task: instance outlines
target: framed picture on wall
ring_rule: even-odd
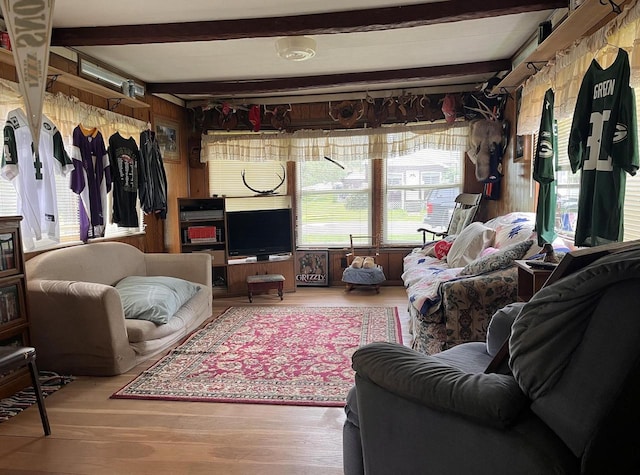
[[[328,286],[328,279],[329,275],[328,268],[328,251],[324,250],[301,250],[296,252],[296,286]]]
[[[179,133],[179,125],[177,121],[160,117],[155,117],[155,128],[156,134],[163,160],[164,161],[180,162],[179,147],[180,140]]]

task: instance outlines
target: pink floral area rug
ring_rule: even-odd
[[[358,347],[371,342],[381,341],[401,343],[401,331],[396,307],[325,307],[247,306],[230,308],[208,325],[192,334],[185,342],[114,394],[112,398],[142,399],[319,406],[343,406],[348,391],[354,383],[354,372],[351,366],[351,356]]]

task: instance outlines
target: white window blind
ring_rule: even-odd
[[[624,208],[624,241],[640,239],[640,171],[634,176],[629,176],[627,173],[626,182]],[[640,93],[640,88],[634,88],[636,100],[636,117],[640,117],[640,105],[639,101]],[[638,136],[640,136],[640,130],[638,130]],[[640,122],[637,127],[640,129]]]
[[[579,194],[581,172],[573,173],[570,164],[568,154],[568,143],[572,119],[568,118],[557,121],[558,131],[558,166],[556,172],[557,191],[556,212],[556,231],[561,235],[573,239],[577,217],[577,206]]]
[[[66,151],[70,155],[72,147],[72,135],[73,127],[84,120],[88,120],[88,113],[93,113],[92,119],[105,121],[106,126],[99,126],[105,141],[105,146],[108,146],[108,136],[117,130],[121,130],[124,136],[128,136],[125,131],[132,135],[134,130],[142,130],[145,123],[110,112],[99,113],[97,109],[65,99],[61,96],[46,95],[45,112],[58,127],[63,139]],[[59,213],[60,243],[79,242],[79,197],[70,190],[70,176],[55,175],[55,181]],[[21,100],[12,87],[6,87],[9,82],[1,81],[0,86],[0,140],[4,140],[3,132],[5,119],[10,111],[16,108],[23,107]],[[0,177],[0,215],[21,215],[17,207],[17,198],[15,189],[12,183]],[[111,237],[139,232],[144,230],[143,214],[138,203],[136,208],[139,216],[139,228],[121,228],[111,222],[111,212],[108,213],[105,237]],[[35,250],[47,249],[59,244],[49,239],[44,238],[35,242]],[[56,123],[52,110],[66,118],[67,122],[63,123]],[[108,194],[108,209],[111,210],[111,199],[112,192]],[[140,136],[134,136],[137,144]]]
[[[421,227],[436,230],[446,230],[453,211],[454,199],[462,189],[462,173],[464,154],[458,151],[431,149],[424,149],[400,157],[387,159],[384,163],[383,218],[383,243],[388,244],[415,244],[421,237],[416,230]]]
[[[349,234],[364,235],[371,235],[372,187],[372,160],[358,160],[345,162],[343,169],[328,161],[298,162],[297,167],[297,246],[302,247],[325,246],[350,246]]]
[[[285,163],[273,161],[261,162],[240,162],[225,160],[209,160],[209,190],[211,195],[226,196],[225,205],[227,211],[251,210],[273,208],[290,208],[290,200],[287,195],[287,181]],[[256,191],[264,191],[272,190],[277,187],[274,196],[256,196]],[[253,191],[246,186],[252,187],[255,191]],[[284,182],[278,187],[283,178]],[[253,197],[260,199],[247,199]]]

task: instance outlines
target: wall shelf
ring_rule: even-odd
[[[55,76],[57,81],[61,83],[104,98],[110,101],[133,108],[148,108],[150,105],[140,100],[131,97],[102,85],[98,84],[86,79],[50,66],[48,67],[48,76]],[[0,63],[10,65],[15,67],[13,52],[0,47]]]
[[[493,93],[499,93],[517,88],[538,70],[555,57],[556,51],[561,51],[569,47],[576,41],[591,33],[595,27],[608,21],[616,16],[609,3],[601,4],[599,0],[586,0],[561,23],[551,33],[537,48],[510,72],[493,88]],[[629,2],[623,1],[621,6]]]

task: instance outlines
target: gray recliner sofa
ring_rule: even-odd
[[[640,251],[632,250],[607,256],[541,290],[521,308],[510,329],[508,365],[498,372],[484,372],[491,358],[481,343],[466,343],[431,357],[399,345],[383,343],[366,345],[355,352],[352,359],[357,381],[348,398],[344,431],[344,458],[345,474],[527,474],[623,474],[639,472],[640,453],[636,431],[640,423],[640,321],[637,310],[636,296],[640,290]]]

